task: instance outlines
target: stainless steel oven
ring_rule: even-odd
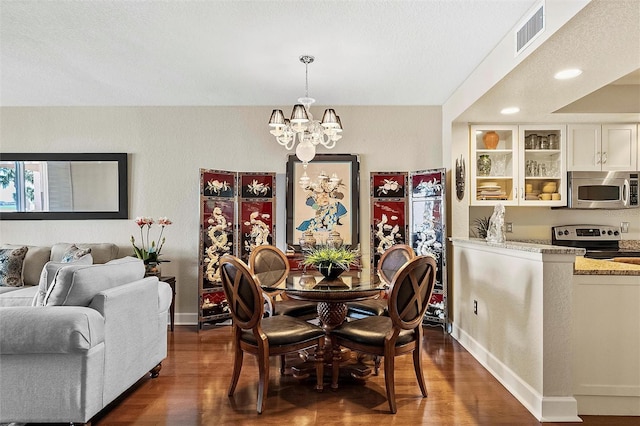
[[[585,257],[596,259],[610,259],[618,257],[640,257],[640,251],[620,248],[621,234],[621,227],[604,225],[564,225],[552,227],[552,245],[577,247],[586,249]]]
[[[638,172],[569,172],[568,177],[568,207],[580,209],[618,209],[635,208],[639,207],[638,192]]]

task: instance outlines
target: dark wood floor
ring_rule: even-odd
[[[224,326],[197,332],[195,327],[177,326],[169,336],[169,353],[158,379],[145,378],[94,419],[93,425],[256,425],[377,425],[538,425],[537,420],[454,340],[439,329],[425,328],[423,357],[425,375],[429,396],[422,399],[414,374],[410,355],[399,357],[396,362],[396,388],[398,411],[395,415],[389,414],[385,391],[383,374],[368,379],[365,384],[342,380],[338,391],[315,392],[312,382],[300,382],[289,376],[279,376],[275,357],[272,361],[271,377],[265,412],[261,415],[256,414],[256,388],[257,366],[254,358],[247,354],[235,396],[229,399],[226,395],[231,373],[231,327]],[[585,416],[583,426],[640,425],[640,418]]]

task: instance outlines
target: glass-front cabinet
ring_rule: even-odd
[[[512,205],[549,206],[566,206],[566,131],[563,125],[471,125],[470,130],[471,166],[471,205],[493,205],[500,203],[506,206]]]
[[[518,127],[505,125],[474,125],[470,127],[471,145],[471,154],[469,167],[471,171],[471,191],[470,196],[472,205],[493,205],[499,202],[505,205],[518,205],[517,195],[518,175]]]
[[[519,158],[520,170],[519,187],[520,205],[567,206],[566,183],[566,127],[562,125],[529,125],[527,126],[519,126],[519,145],[520,151]]]

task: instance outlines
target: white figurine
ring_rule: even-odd
[[[487,233],[486,241],[494,243],[503,243],[505,240],[505,220],[504,222],[505,209],[502,204],[497,204],[494,208],[494,212],[490,218]]]

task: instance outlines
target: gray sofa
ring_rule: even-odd
[[[154,277],[144,278],[144,264],[134,257],[118,258],[117,246],[110,244],[77,244],[78,247],[90,247],[94,263],[63,266],[55,275],[44,306],[32,306],[37,297],[41,272],[48,261],[58,262],[70,244],[57,244],[51,247],[30,247],[24,260],[23,275],[25,286],[17,288],[0,287],[0,423],[18,422],[87,423],[101,410],[149,372],[156,377],[167,354],[167,315],[172,296],[170,286]]]

